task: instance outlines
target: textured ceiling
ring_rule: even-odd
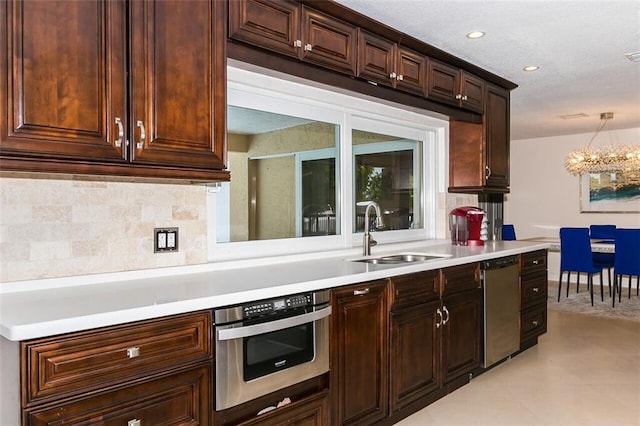
[[[569,0],[555,1],[512,0],[508,1],[475,0],[337,0],[337,2],[515,83],[520,86],[512,92],[511,139],[519,139],[594,132],[600,124],[600,112],[614,112],[614,119],[607,124],[607,130],[640,127],[640,65],[625,58],[626,53],[640,51],[640,0],[611,1]],[[475,30],[486,31],[486,37],[474,40],[467,39],[465,34]],[[528,65],[539,65],[539,71],[526,73],[521,69]],[[587,114],[584,118],[561,119],[560,115]]]

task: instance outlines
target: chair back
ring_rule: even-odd
[[[590,239],[597,239],[614,240],[615,238],[616,225],[590,225]]]
[[[560,229],[561,271],[568,271],[590,273],[594,274],[602,270],[594,266],[591,248],[590,236],[588,228],[572,228],[566,227]]]
[[[615,236],[615,255],[614,268],[615,274],[626,275],[640,275],[640,229],[616,229]]]
[[[506,241],[515,240],[516,240],[516,236],[515,229],[513,224],[503,224],[502,227],[502,240]]]

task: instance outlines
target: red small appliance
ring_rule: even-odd
[[[452,245],[473,246],[484,246],[484,240],[481,238],[483,234],[482,231],[485,213],[481,208],[470,206],[464,206],[453,209],[450,213],[449,219]]]

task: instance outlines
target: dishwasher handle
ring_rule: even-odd
[[[481,262],[481,270],[491,270],[502,269],[514,265],[518,265],[518,255],[504,257],[492,259]]]

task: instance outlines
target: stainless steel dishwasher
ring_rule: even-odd
[[[518,256],[510,256],[481,262],[483,293],[484,291],[484,352],[483,367],[486,368],[504,359],[519,350],[520,338],[520,300],[518,262]]]

